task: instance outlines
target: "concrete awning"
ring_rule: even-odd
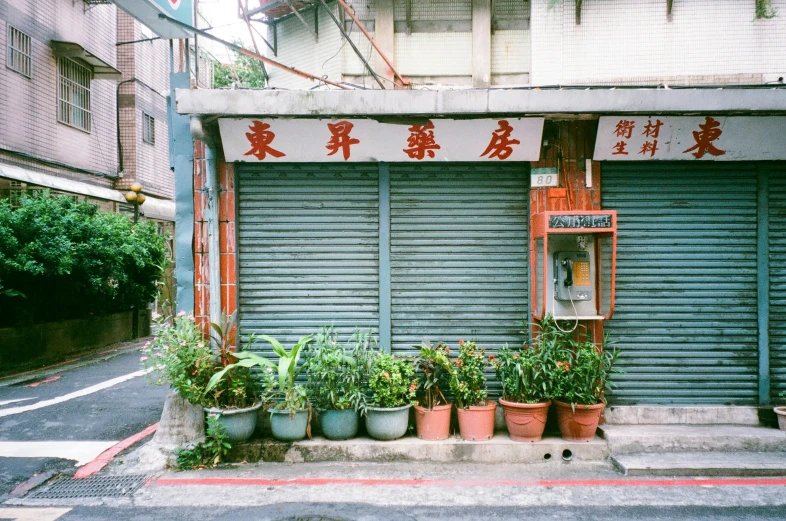
[[[49,42],[56,57],[63,57],[80,60],[92,68],[94,79],[99,79],[120,80],[122,77],[122,73],[108,63],[99,58],[87,50],[79,44],[74,42],[53,41]]]
[[[420,90],[351,90],[306,91],[262,90],[176,89],[176,109],[178,113],[199,116],[218,116],[317,117],[344,116],[373,117],[383,116],[484,117],[500,114],[528,116],[589,117],[610,114],[694,114],[698,113],[776,115],[786,114],[786,87],[743,88],[612,88],[594,87],[590,88],[516,89],[475,89],[436,91]]]

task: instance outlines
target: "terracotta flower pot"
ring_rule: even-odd
[[[601,414],[605,406],[603,403],[588,405],[575,404],[575,413],[572,409],[571,404],[554,400],[554,403],[557,407],[557,416],[560,432],[563,439],[573,441],[590,441],[594,436],[597,429]]]
[[[415,418],[418,438],[426,440],[443,440],[449,437],[452,404],[436,406],[432,409],[428,409],[420,406],[415,406]]]
[[[491,401],[483,406],[471,406],[467,409],[457,408],[459,427],[461,436],[464,440],[473,441],[479,441],[488,440],[493,438],[495,419],[496,402]]]
[[[547,419],[548,411],[551,401],[533,404],[514,402],[501,399],[499,401],[503,408],[506,423],[511,439],[524,442],[535,442],[541,440],[545,427]]]

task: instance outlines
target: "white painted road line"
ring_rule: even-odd
[[[0,508],[0,519],[22,521],[54,521],[73,509],[69,508]]]
[[[22,413],[61,403],[76,398],[88,395],[111,387],[137,377],[145,375],[153,371],[153,368],[149,368],[115,378],[62,396],[47,400],[40,401],[29,405],[0,410],[0,417],[8,416]]]
[[[33,397],[29,398],[15,399],[12,400],[0,401],[0,407],[13,403],[24,401],[26,401],[34,399]]]
[[[115,445],[117,441],[37,441],[33,442],[21,441],[2,441],[0,445],[0,457],[35,458],[54,458],[72,460],[76,461],[75,466],[81,466],[91,461],[109,448]]]

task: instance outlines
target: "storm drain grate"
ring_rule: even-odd
[[[83,479],[61,479],[52,483],[49,487],[44,487],[33,493],[30,497],[38,499],[65,499],[107,497],[125,497],[130,496],[145,483],[148,477],[144,475],[123,475],[121,476],[95,476]]]

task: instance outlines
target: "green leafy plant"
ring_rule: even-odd
[[[411,403],[415,397],[418,383],[414,377],[415,369],[411,360],[397,357],[387,353],[379,353],[373,361],[368,379],[368,383],[370,395],[368,399],[370,405],[385,408],[399,407]]]
[[[543,351],[539,351],[534,347],[530,348],[525,345],[523,349],[515,350],[511,349],[506,345],[498,354],[497,358],[494,362],[497,379],[501,382],[503,390],[503,399],[514,402],[531,404],[545,402],[551,398],[552,390],[552,381],[551,374],[548,369],[549,365],[543,356]]]
[[[776,11],[772,4],[772,0],[755,0],[755,19],[773,19],[776,15]]]
[[[63,196],[53,196],[44,191],[34,196],[23,196],[20,208],[12,208],[7,201],[0,201],[0,326],[18,326],[51,321],[97,316],[144,307],[154,299],[166,256],[165,237],[158,234],[154,224],[145,222],[133,223],[122,215],[99,211],[98,206]]]
[[[541,335],[546,335],[546,340],[554,345],[554,357],[550,363],[553,386],[553,398],[575,405],[591,405],[599,403],[606,403],[606,392],[612,388],[611,376],[619,371],[614,368],[619,355],[618,351],[609,349],[608,337],[605,337],[599,346],[592,342],[586,332],[582,334],[564,333],[557,328],[553,318],[549,315],[540,323]]]
[[[439,405],[445,405],[449,403],[442,391],[442,387],[448,387],[451,378],[456,371],[449,357],[450,349],[446,344],[440,343],[434,346],[426,339],[421,344],[414,346],[419,348],[419,356],[416,360],[416,367],[423,374],[418,380],[418,387],[417,391],[419,404],[429,410]]]
[[[324,326],[315,337],[315,341],[308,347],[306,357],[308,361],[307,373],[308,377],[307,390],[312,401],[318,408],[337,410],[362,410],[364,405],[363,384],[365,376],[365,361],[368,357],[363,343],[357,343],[353,349],[339,343],[337,334],[333,326]]]
[[[214,79],[213,84],[214,88],[231,88],[236,86],[240,88],[260,89],[265,88],[265,75],[262,62],[233,50],[234,58],[234,63],[230,64],[222,64],[218,62],[214,62]]]
[[[485,404],[487,397],[487,382],[484,370],[490,363],[485,354],[485,349],[478,349],[474,341],[467,341],[459,340],[459,356],[454,362],[456,370],[449,379],[450,389],[457,407],[466,408]]]
[[[296,383],[297,376],[306,368],[307,364],[298,366],[302,350],[313,340],[313,336],[303,336],[288,353],[279,341],[272,337],[265,335],[260,335],[261,339],[270,344],[273,350],[279,356],[278,369],[278,390],[280,402],[273,409],[278,410],[286,410],[290,412],[290,416],[294,417],[295,412],[306,409],[308,405],[308,396],[304,387]]]
[[[217,415],[211,414],[208,418],[205,441],[196,445],[192,448],[179,448],[175,450],[176,464],[178,470],[185,470],[208,467],[214,467],[225,460],[231,448],[225,429],[218,420]]]

